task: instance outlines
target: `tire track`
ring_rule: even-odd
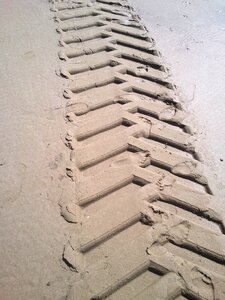
[[[68,99],[66,107],[66,117],[69,127],[65,142],[71,150],[70,160],[66,170],[67,174],[75,183],[77,199],[71,199],[61,207],[63,211],[72,204],[76,207],[75,211],[80,217],[78,228],[79,234],[73,235],[64,249],[63,260],[73,270],[80,274],[80,280],[73,285],[68,293],[67,299],[219,299],[225,299],[225,283],[224,220],[215,209],[217,199],[212,195],[206,179],[203,175],[200,157],[192,145],[192,130],[184,123],[185,116],[174,86],[168,79],[168,71],[163,65],[153,39],[148,36],[145,29],[126,1],[112,0],[81,1],[77,0],[54,1],[52,10],[56,13],[55,20],[58,24],[59,44],[62,48],[59,53],[59,58],[63,61],[58,73],[68,80],[68,87],[64,92],[64,97]],[[70,211],[67,209],[67,214],[62,214],[70,222]]]

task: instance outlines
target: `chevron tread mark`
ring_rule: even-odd
[[[153,39],[148,34],[133,10],[125,0],[53,0],[52,10],[55,14],[60,48],[59,54],[60,66],[56,73],[66,79],[67,87],[62,94],[67,100],[65,117],[68,124],[68,131],[65,138],[65,144],[71,150],[66,171],[69,178],[73,181],[77,199],[67,199],[61,206],[61,213],[70,223],[75,214],[74,232],[64,247],[63,259],[69,268],[78,273],[78,279],[68,292],[67,299],[149,299],[156,300],[183,299],[225,300],[225,252],[223,246],[225,242],[225,222],[218,210],[219,200],[212,193],[205,177],[202,173],[202,164],[200,156],[193,146],[194,137],[190,128],[185,122],[185,115],[174,85],[170,82],[168,70],[164,65]]]

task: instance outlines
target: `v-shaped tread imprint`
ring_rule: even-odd
[[[225,300],[225,224],[224,219],[217,210],[219,200],[214,197],[202,172],[202,164],[193,146],[192,130],[184,123],[185,116],[174,86],[169,80],[169,74],[153,41],[126,0],[51,0],[61,48],[59,55],[61,65],[57,73],[66,79],[67,87],[62,94],[68,100],[66,107],[66,118],[69,129],[64,141],[71,151],[66,173],[74,183],[75,196],[68,199],[61,203],[62,214],[67,221],[74,223],[74,231],[64,248],[63,260],[71,270],[77,272],[76,280],[68,292],[66,299],[72,300],[99,299],[122,299],[159,300],[180,299]]]

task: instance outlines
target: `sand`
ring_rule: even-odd
[[[215,194],[224,199],[225,193],[224,177],[225,173],[225,97],[224,75],[225,61],[224,57],[225,45],[225,31],[224,20],[225,6],[224,1],[219,0],[213,1],[186,1],[174,0],[172,1],[160,0],[156,2],[151,0],[131,0],[130,2],[134,7],[151,34],[155,39],[158,47],[171,71],[173,80],[181,91],[183,100],[188,112],[191,112],[188,119],[189,124],[196,129],[196,145],[203,157],[206,167],[205,171]]]
[[[0,212],[0,299],[6,300],[17,299],[61,299],[66,293],[71,275],[71,272],[65,270],[60,264],[64,243],[67,239],[66,234],[70,232],[70,225],[64,221],[60,214],[60,209],[58,205],[63,185],[66,189],[64,168],[67,157],[67,151],[63,141],[65,130],[64,111],[63,113],[64,100],[60,93],[63,80],[55,75],[55,70],[58,63],[57,52],[57,38],[51,12],[49,11],[50,5],[45,1],[38,1],[30,2],[22,1],[1,1],[0,32],[0,40],[1,52],[0,63],[2,72],[0,83],[1,97],[0,101],[1,105],[0,117],[1,121],[0,134],[1,143],[0,160],[0,187],[1,191]]]
[[[57,45],[59,37],[56,33],[50,6],[46,1],[40,0],[33,2],[3,0],[0,18],[0,39],[1,51],[0,64],[3,70],[0,83],[1,93],[1,116],[0,137],[1,141],[0,162],[0,186],[1,190],[0,209],[0,300],[27,299],[64,300],[71,286],[75,287],[75,296],[70,298],[76,300],[76,287],[74,283],[78,276],[68,268],[68,263],[76,265],[75,247],[72,242],[78,226],[67,222],[60,216],[61,212],[67,220],[76,221],[66,209],[73,209],[73,192],[77,183],[68,180],[65,171],[73,140],[67,133],[67,145],[70,149],[65,147],[65,137],[69,127],[65,121],[65,105],[67,101],[62,97],[62,90],[69,85],[66,80],[56,75],[56,70],[60,65]],[[106,114],[105,118],[95,117],[99,112],[93,112],[93,120],[87,116],[80,128],[80,135],[99,134],[99,128],[105,128],[109,121],[109,129],[119,124],[112,135],[116,143],[112,143],[111,135],[106,136],[107,147],[103,144],[106,132],[100,131],[100,138],[93,137],[73,151],[80,160],[78,165],[86,178],[80,177],[80,206],[95,199],[98,192],[102,199],[86,209],[83,218],[83,232],[79,237],[84,244],[82,251],[88,252],[88,247],[102,242],[101,248],[94,249],[94,256],[87,253],[87,268],[93,268],[93,289],[103,283],[104,273],[109,267],[109,283],[116,276],[123,276],[117,271],[124,261],[127,267],[132,268],[137,264],[145,258],[141,253],[148,255],[146,248],[149,242],[142,233],[144,225],[149,219],[138,221],[141,217],[135,201],[136,190],[146,182],[158,180],[156,185],[160,192],[164,187],[167,194],[176,193],[181,187],[181,195],[188,195],[189,188],[196,187],[191,182],[184,191],[182,186],[184,179],[178,178],[178,184],[174,182],[174,177],[164,176],[152,166],[149,153],[156,153],[153,159],[162,161],[162,165],[168,162],[168,149],[158,150],[159,145],[148,146],[142,141],[138,142],[129,137],[133,134],[148,136],[150,132],[148,122],[143,125],[139,119],[126,114],[126,104],[124,104],[121,116],[117,113],[107,118],[107,108],[102,110]],[[184,93],[183,101],[190,111],[194,111],[195,117],[189,118],[189,123],[193,121],[204,138],[199,137],[198,148],[204,148],[207,144],[207,150],[202,151],[205,161],[217,187],[223,192],[222,186],[219,182],[223,174],[223,166],[224,132],[215,120],[222,120],[224,103],[223,98],[222,76],[218,76],[223,70],[221,57],[223,53],[220,19],[220,1],[215,11],[209,5],[197,15],[193,12],[200,11],[200,3],[193,8],[191,1],[184,1],[172,10],[162,2],[155,3],[140,1],[138,5],[140,12],[157,41],[167,61],[172,67],[174,74],[174,80]],[[130,144],[140,148],[146,157],[126,153],[126,134]],[[191,16],[199,27],[197,42],[184,32],[188,22],[188,29],[194,28]],[[171,169],[175,175],[184,175],[187,165],[173,163],[171,158]],[[72,89],[81,91],[87,88],[87,80],[82,78]],[[178,233],[168,232],[168,236],[178,243],[183,239],[182,229]],[[191,198],[198,210],[205,214],[205,193],[202,202],[195,204],[195,196]],[[160,231],[161,226],[154,214],[164,210],[153,206],[151,215]],[[103,256],[103,271],[100,275],[94,261]],[[154,173],[148,177],[145,170],[133,169],[133,162],[140,167],[147,167]],[[178,221],[172,212],[165,224],[169,227]],[[206,248],[204,239],[197,240],[195,234],[190,242]],[[121,117],[138,124],[134,129],[121,122]],[[199,225],[187,224],[195,232],[202,220],[196,216],[194,222]],[[189,174],[204,186],[204,181],[198,173]],[[65,195],[69,196],[71,206],[66,207],[62,205]],[[90,147],[88,154],[83,153],[83,148],[93,141],[97,144]],[[201,34],[213,23],[216,28],[205,35]],[[129,179],[135,177],[147,178],[137,184]],[[119,289],[114,297],[124,297],[126,291]],[[117,142],[119,150],[123,148],[124,154],[115,157]],[[216,98],[218,110],[213,111],[211,108]],[[101,82],[101,69],[98,77],[88,79]],[[167,127],[153,126],[156,133]],[[208,40],[216,31],[218,35],[214,41]],[[217,224],[207,225],[204,235],[208,235],[207,226],[214,226],[218,232]],[[199,59],[203,56],[208,63],[199,64]],[[149,194],[155,199],[154,189],[150,187]],[[109,261],[116,271],[110,274]],[[103,102],[108,87],[99,98]],[[95,93],[96,99],[89,97],[88,102],[98,99],[99,93]],[[75,110],[81,110],[87,107],[71,106]],[[73,170],[67,169],[67,175],[73,177]],[[119,74],[122,79],[127,80],[128,74]],[[123,124],[122,139],[117,138]],[[102,159],[107,149],[109,154],[106,160]],[[190,217],[186,212],[180,217],[185,219]],[[206,16],[210,10],[212,16],[206,21]],[[126,267],[121,267],[120,273],[126,272]],[[181,14],[181,18],[174,18],[175,13]],[[109,194],[105,193],[100,190],[109,189]],[[90,270],[84,272],[88,279]],[[113,76],[110,70],[105,76]],[[121,223],[126,230],[121,232]],[[67,265],[62,261],[62,257],[67,260]],[[60,211],[59,201],[64,210]],[[134,258],[126,253],[134,253]],[[135,283],[139,289],[142,284]],[[151,12],[152,18],[146,18]],[[115,95],[121,91],[115,89]],[[111,170],[108,175],[108,163]],[[177,207],[177,211],[181,214],[181,209]],[[170,190],[174,183],[176,188]],[[104,243],[106,235],[108,244]],[[215,56],[215,49],[219,50]],[[146,192],[144,187],[143,197]],[[124,83],[124,87],[130,87]]]

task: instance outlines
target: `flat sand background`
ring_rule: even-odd
[[[60,263],[64,244],[68,237],[63,234],[70,232],[70,225],[61,217],[58,204],[62,191],[62,186],[66,187],[68,180],[65,180],[65,161],[69,155],[63,141],[66,128],[63,109],[65,101],[61,95],[64,81],[54,74],[59,61],[57,55],[59,49],[57,45],[57,35],[50,10],[50,5],[47,1],[5,0],[1,2],[0,25],[0,42],[1,52],[0,61],[1,69],[0,92],[0,118],[1,122],[0,133],[1,146],[0,155],[0,188],[1,192],[0,207],[0,300],[16,299],[21,300],[30,299],[64,299],[72,272],[64,270]]]

